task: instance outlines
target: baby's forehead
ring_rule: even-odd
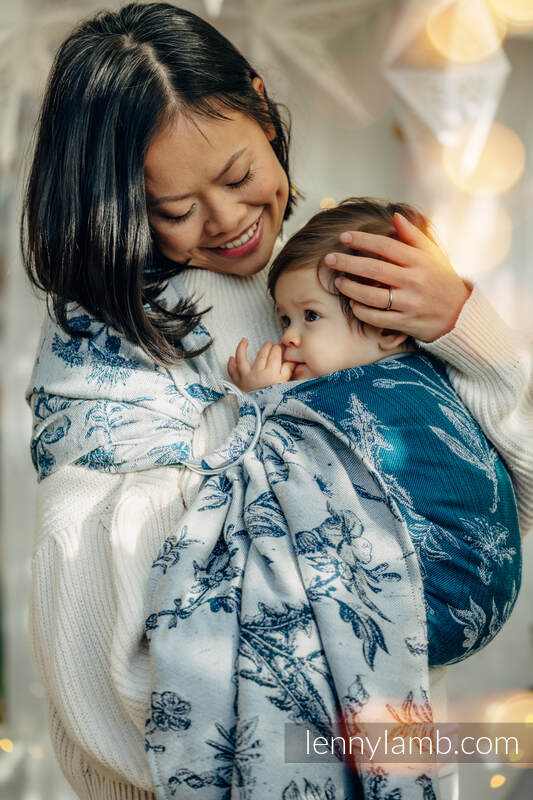
[[[306,299],[310,299],[311,294],[313,298],[322,299],[331,297],[331,290],[328,286],[332,280],[332,270],[325,266],[317,267],[316,261],[294,265],[280,274],[274,290],[274,295],[277,303],[288,300],[296,301],[305,295]]]

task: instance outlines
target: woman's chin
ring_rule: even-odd
[[[236,275],[244,277],[254,275],[262,271],[268,264],[270,260],[274,243],[270,247],[263,241],[258,250],[240,258],[233,258],[221,256],[217,254],[210,258],[205,259],[205,268],[224,274],[232,275]]]

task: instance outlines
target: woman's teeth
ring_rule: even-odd
[[[231,249],[236,247],[241,246],[247,242],[254,234],[260,220],[256,220],[256,222],[239,238],[225,245],[219,247],[218,249]]]

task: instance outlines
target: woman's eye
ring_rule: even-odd
[[[320,319],[320,315],[317,312],[307,309],[305,311],[305,321],[308,322],[312,322],[317,320]]]
[[[251,181],[253,177],[253,173],[250,168],[246,173],[243,178],[236,182],[226,184],[230,188],[237,188],[242,186]]]
[[[283,328],[285,328],[289,327],[290,323],[290,319],[286,316],[281,316],[280,319],[281,324]]]
[[[193,205],[185,214],[181,215],[174,216],[168,215],[164,215],[165,220],[175,223],[183,222],[185,220],[191,215],[194,208]]]

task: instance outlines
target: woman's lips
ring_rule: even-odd
[[[263,230],[263,211],[258,220],[257,226],[252,236],[248,241],[241,245],[233,248],[210,248],[218,255],[230,258],[238,258],[246,255],[255,250],[261,241]]]

